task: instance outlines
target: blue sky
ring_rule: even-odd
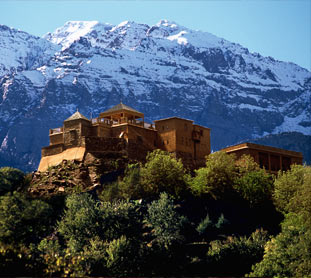
[[[147,0],[117,0],[113,1],[99,0],[94,1],[76,0],[63,1],[59,0],[37,0],[33,1],[27,0],[0,0],[0,24],[20,29],[29,33],[40,36],[53,31],[69,20],[96,20],[116,24],[126,20],[130,20],[151,25],[155,24],[162,19],[167,19],[189,28],[209,32],[215,35],[240,44],[247,48],[252,52],[257,52],[265,56],[270,56],[279,60],[293,62],[311,71],[311,0],[277,0],[269,1],[261,0],[219,1],[203,0],[199,1],[183,0],[161,0],[157,1]]]

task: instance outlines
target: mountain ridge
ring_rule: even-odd
[[[122,101],[127,104],[144,113],[147,121],[175,115],[191,119],[212,129],[212,145],[214,150],[250,138],[256,139],[271,134],[278,134],[284,132],[298,132],[307,136],[311,134],[311,72],[292,63],[283,62],[251,52],[238,44],[229,42],[206,32],[190,30],[166,19],[152,26],[126,21],[115,26],[94,21],[88,22],[72,21],[46,35],[44,39],[29,35],[23,36],[11,27],[9,31],[0,26],[0,45],[12,50],[10,56],[14,62],[11,67],[0,51],[0,143],[0,159],[12,165],[27,165],[25,169],[35,169],[40,158],[40,148],[48,143],[48,129],[59,126],[78,108],[85,116],[94,115]],[[22,52],[18,50],[20,45],[24,48]],[[32,53],[34,44],[37,50]]]

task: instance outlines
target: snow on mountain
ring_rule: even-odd
[[[291,131],[295,131],[311,136],[311,72],[294,64],[279,61],[250,52],[240,45],[201,31],[195,31],[166,20],[162,20],[153,26],[126,21],[115,26],[94,21],[70,21],[41,39],[5,26],[0,26],[0,65],[0,146],[0,160],[5,161],[1,164],[30,165],[23,169],[33,169],[40,159],[40,148],[48,143],[48,129],[61,125],[63,120],[72,114],[77,108],[87,116],[95,115],[121,100],[131,106],[145,113],[146,121],[175,115],[191,119],[212,129],[212,146],[214,150],[247,138],[259,138],[265,135]]]
[[[18,71],[33,69],[35,67],[45,64],[47,61],[59,48],[57,45],[53,44],[46,40],[29,34],[25,32],[10,28],[4,25],[0,25],[0,76],[10,73]]]

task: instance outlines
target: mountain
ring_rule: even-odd
[[[145,120],[149,121],[171,116],[176,116],[192,119],[197,123],[211,128],[213,150],[245,140],[259,138],[272,134],[280,134],[286,132],[296,132],[303,136],[311,136],[311,72],[295,64],[278,61],[270,57],[264,57],[257,53],[251,53],[240,45],[215,36],[207,32],[195,31],[163,19],[157,24],[152,26],[126,21],[116,26],[97,22],[71,21],[41,38],[1,25],[0,33],[0,166],[7,165],[30,171],[37,167],[40,159],[40,148],[48,144],[48,129],[57,127],[77,109],[87,117],[96,116],[102,111],[121,101],[145,114]]]

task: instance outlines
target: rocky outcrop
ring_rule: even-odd
[[[129,161],[127,157],[122,152],[118,153],[114,152],[105,152],[107,153],[95,154],[87,153],[87,154],[83,162],[74,160],[70,161],[65,160],[60,164],[56,166],[50,167],[44,172],[34,172],[32,181],[30,187],[27,189],[32,196],[43,197],[49,197],[70,194],[76,192],[76,193],[90,191],[102,191],[105,187],[105,185],[117,180],[118,177],[123,174],[127,164],[130,162],[137,162],[135,161]]]

